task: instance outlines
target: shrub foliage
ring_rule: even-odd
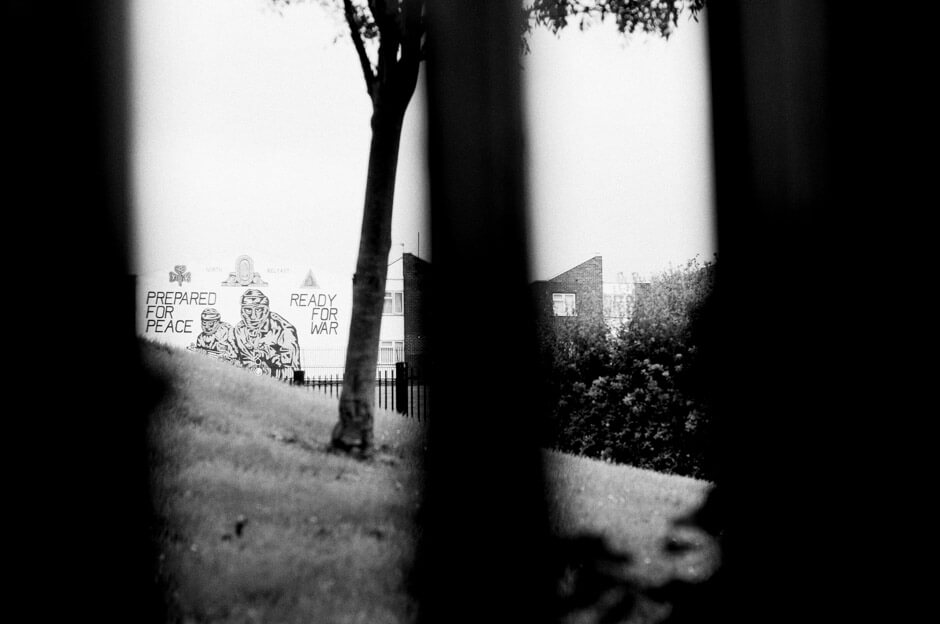
[[[710,415],[707,394],[701,391],[700,348],[704,330],[701,321],[714,282],[716,261],[700,264],[695,258],[683,266],[663,272],[637,288],[633,313],[628,321],[613,329],[602,323],[561,322],[543,331],[541,345],[550,415],[547,445],[558,450],[670,473],[711,479],[705,457]]]

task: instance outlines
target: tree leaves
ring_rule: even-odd
[[[657,274],[637,296],[635,312],[629,324],[614,331],[606,327],[580,323],[563,326],[543,337],[543,357],[547,357],[545,393],[552,398],[552,420],[549,426],[547,444],[560,450],[657,470],[708,478],[704,454],[710,419],[709,403],[694,390],[702,375],[698,357],[700,338],[693,324],[714,285],[716,262],[708,262],[701,266],[695,258],[683,266]]]
[[[658,35],[668,38],[672,31],[678,24],[679,15],[686,10],[694,20],[704,7],[705,0],[534,0],[525,10],[527,32],[537,27],[544,27],[556,34],[576,20],[579,29],[584,30],[597,21],[604,22],[612,19],[621,33],[633,33],[637,31]]]
[[[679,17],[684,11],[697,22],[697,15],[704,8],[705,0],[533,0],[522,3],[521,48],[525,54],[529,51],[527,35],[537,28],[546,28],[555,34],[570,26],[583,31],[600,22],[614,21],[619,32],[626,34],[639,31],[668,38],[678,24]],[[425,34],[424,12],[426,0],[313,0],[329,11],[344,15],[354,42],[362,60],[363,55],[369,59],[373,75],[379,71],[379,46],[385,29],[385,38],[394,38],[396,43],[415,38],[422,40]],[[287,6],[305,0],[271,0],[273,4]],[[419,32],[414,32],[416,22],[420,25]]]

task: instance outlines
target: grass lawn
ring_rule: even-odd
[[[417,466],[419,423],[379,409],[375,423],[376,458],[365,463],[325,451],[336,415],[336,398],[293,387],[191,353],[143,343],[146,364],[169,384],[166,398],[153,414],[151,426],[154,501],[161,549],[161,572],[174,618],[179,622],[352,623],[382,624],[412,621],[415,609],[404,586],[416,539],[413,515],[418,503],[419,476]],[[665,557],[660,546],[670,518],[695,506],[708,486],[705,482],[547,452],[548,478],[553,487],[553,524],[558,534],[600,533],[614,549],[634,555],[629,574],[652,585],[676,577],[693,577],[710,572],[700,558]]]

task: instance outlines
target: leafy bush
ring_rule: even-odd
[[[638,287],[634,312],[628,323],[615,329],[597,323],[567,323],[545,333],[542,339],[545,387],[552,415],[547,432],[549,446],[564,451],[661,471],[709,479],[705,453],[710,413],[706,395],[699,390],[700,318],[714,282],[715,261],[701,265],[694,259],[682,267],[666,271]]]

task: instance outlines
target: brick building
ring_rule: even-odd
[[[403,266],[403,290],[407,308],[404,318],[404,361],[413,369],[418,368],[425,369],[429,346],[427,334],[427,324],[426,306],[424,298],[429,292],[430,286],[430,263],[410,253],[405,253],[402,258]]]
[[[536,305],[537,322],[541,325],[569,322],[584,322],[593,321],[602,322],[604,318],[604,297],[602,257],[598,255],[550,279],[532,282],[531,289]]]
[[[530,287],[536,306],[538,324],[543,327],[575,322],[605,322],[613,326],[628,320],[633,304],[635,285],[622,279],[616,283],[603,283],[603,257],[597,255],[550,279],[531,282]],[[406,253],[390,264],[379,354],[379,370],[392,370],[396,362],[405,361],[412,370],[426,370],[430,346],[428,334],[429,324],[426,307],[431,285],[431,263],[410,253]]]
[[[380,333],[378,368],[380,374],[393,371],[396,363],[405,361],[411,368],[424,367],[428,345],[425,302],[430,286],[430,263],[410,253],[405,253],[390,264],[386,283],[385,302]]]

